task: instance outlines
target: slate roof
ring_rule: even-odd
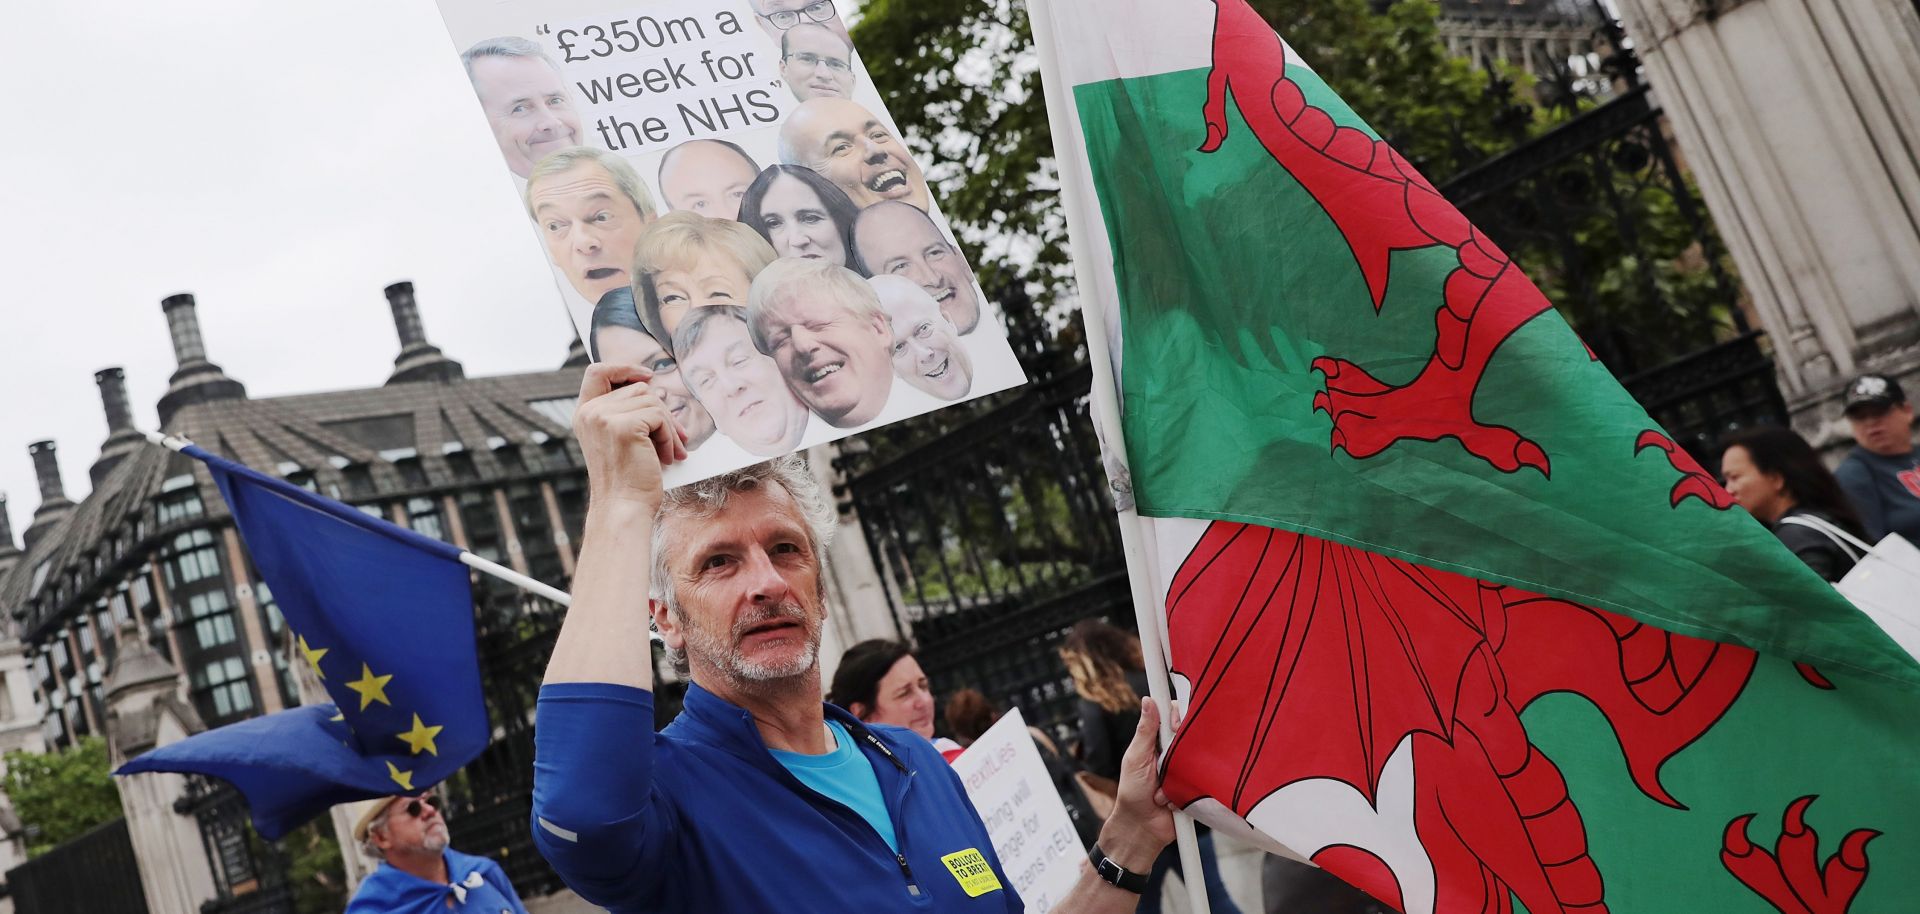
[[[273,475],[311,474],[322,493],[340,492],[348,501],[390,497],[411,490],[473,484],[476,478],[460,479],[448,459],[451,452],[469,455],[478,481],[513,475],[496,457],[496,449],[511,447],[571,447],[567,418],[583,370],[576,366],[555,371],[458,380],[391,383],[377,387],[258,399],[216,399],[180,407],[163,431],[188,438],[208,450]],[[0,620],[11,635],[29,639],[82,604],[87,606],[150,556],[171,531],[226,518],[226,509],[205,469],[196,460],[145,444],[119,458],[90,495],[44,535],[10,568],[0,572]],[[153,504],[172,480],[190,473],[201,494],[204,514],[166,529],[156,526]],[[428,485],[409,484],[397,464],[415,459]],[[48,568],[40,589],[33,588],[36,569]],[[365,473],[357,487],[349,473]]]

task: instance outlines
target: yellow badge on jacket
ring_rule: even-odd
[[[980,851],[974,847],[941,857],[943,862],[969,897],[975,897],[1004,888],[997,876]]]

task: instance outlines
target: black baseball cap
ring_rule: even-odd
[[[1877,411],[1908,402],[1907,398],[1898,382],[1888,376],[1880,374],[1864,374],[1851,381],[1847,388],[1844,403],[1844,414],[1851,416],[1863,411]]]

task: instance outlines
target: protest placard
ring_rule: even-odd
[[[1046,914],[1070,892],[1087,860],[1087,849],[1080,844],[1074,825],[1049,776],[1038,749],[1018,709],[1010,710],[952,762],[983,821],[1003,868],[1031,914]]]
[[[438,0],[441,11],[511,180],[490,193],[515,189],[550,263],[569,316],[594,359],[639,364],[655,372],[652,383],[689,437],[691,460],[668,470],[667,484],[676,485],[1018,385],[1025,377],[1006,339],[1002,315],[978,285],[918,163],[862,66],[833,0],[652,0]]]

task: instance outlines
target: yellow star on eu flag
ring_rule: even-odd
[[[387,761],[386,765],[389,771],[389,777],[405,791],[410,792],[414,790],[411,772],[398,769],[391,761]]]
[[[398,738],[408,744],[412,754],[417,755],[423,750],[437,757],[437,748],[433,739],[445,728],[441,726],[425,726],[417,713],[412,716],[412,728],[408,731],[397,734]]]
[[[298,648],[309,664],[318,678],[324,680],[325,676],[320,667],[318,662],[331,650],[326,648],[312,649],[301,635],[297,640]]]
[[[373,701],[377,701],[383,704],[392,705],[383,690],[393,675],[375,676],[364,662],[362,666],[363,672],[359,680],[347,682],[346,686],[360,695],[360,710],[365,711]]]

